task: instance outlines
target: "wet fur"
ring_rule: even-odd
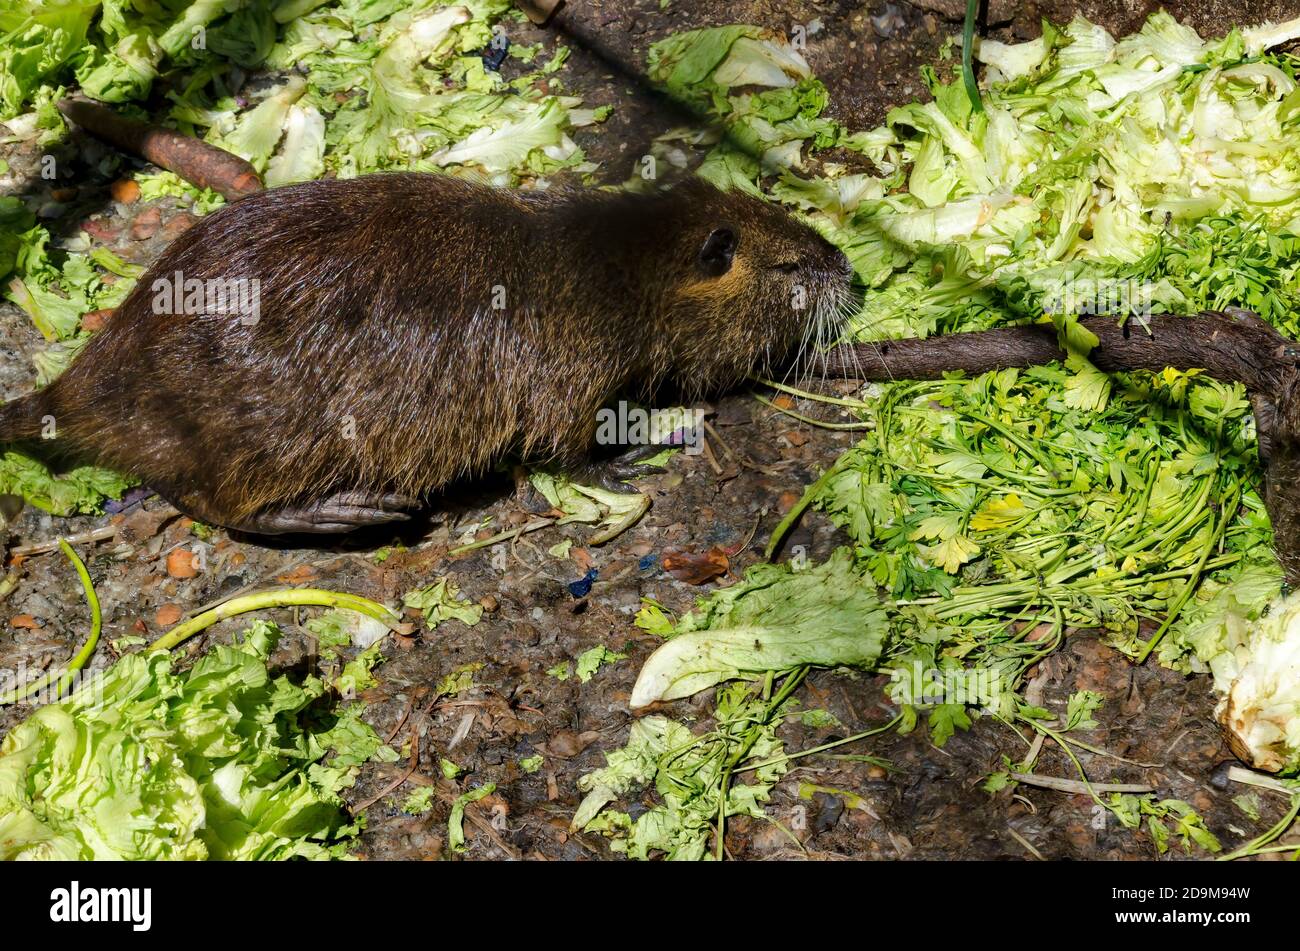
[[[810,229],[764,202],[693,181],[654,196],[584,190],[533,192],[498,190],[443,176],[399,174],[293,185],[246,198],[207,217],[167,248],[70,368],[48,388],[0,409],[0,440],[38,437],[43,416],[56,422],[55,456],[98,463],[141,479],[198,519],[234,527],[255,514],[357,488],[419,496],[461,477],[480,475],[507,455],[572,468],[590,458],[598,408],[621,396],[647,399],[668,384],[694,397],[729,387],[786,355],[847,296],[848,269],[842,255]],[[185,279],[259,279],[261,320],[251,326],[228,314],[174,315],[154,312],[154,282],[180,271]],[[717,278],[704,274],[696,257],[709,232],[724,225],[740,236],[731,269]],[[808,308],[799,312],[790,304],[795,282],[808,288]],[[505,309],[491,308],[496,285],[505,287]]]

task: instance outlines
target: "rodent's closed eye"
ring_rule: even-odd
[[[796,260],[782,262],[771,266],[770,265],[769,270],[773,270],[788,274],[796,273],[800,269],[801,263]]]

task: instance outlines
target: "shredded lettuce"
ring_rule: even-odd
[[[19,114],[39,85],[70,63],[84,44],[91,19],[100,7],[99,0],[17,0],[0,9],[0,119],[7,119]]]
[[[470,627],[477,624],[481,618],[483,611],[481,606],[461,596],[458,586],[448,578],[441,578],[433,584],[407,593],[403,599],[404,606],[422,611],[427,628],[432,631],[445,620],[458,620]]]
[[[280,633],[274,624],[258,620],[234,646],[216,645],[187,671],[173,670],[174,658],[166,653],[128,654],[63,700],[41,707],[0,742],[0,859],[199,859],[232,860],[342,857],[360,828],[348,817],[339,793],[353,784],[358,764],[374,757],[390,761],[397,757],[359,717],[356,708],[332,713],[318,705],[326,686],[311,676],[299,683],[269,672],[266,660]]]

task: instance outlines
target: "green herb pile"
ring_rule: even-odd
[[[1194,651],[1197,622],[1231,608],[1256,615],[1280,590],[1280,572],[1269,548],[1269,524],[1255,487],[1259,475],[1247,423],[1249,406],[1239,388],[1172,372],[1135,381],[1098,411],[1072,405],[1076,377],[1060,366],[1002,372],[972,380],[888,386],[863,414],[877,425],[867,438],[839,460],[817,490],[816,502],[852,537],[860,564],[894,599],[891,642],[900,660],[923,659],[929,667],[956,664],[994,670],[1013,688],[1024,670],[1056,646],[1066,627],[1105,629],[1112,643],[1138,659],[1158,646],[1162,662],[1205,671]]]
[[[646,716],[634,722],[625,748],[607,754],[607,765],[579,779],[579,788],[586,794],[573,819],[572,827],[609,836],[612,849],[642,860],[661,852],[667,860],[697,860],[707,857],[713,831],[731,815],[765,818],[763,807],[773,787],[789,768],[783,745],[775,731],[796,703],[788,698],[798,680],[793,678],[774,693],[770,677],[760,693],[744,682],[718,689],[713,729],[696,737],[685,724],[660,716]],[[610,803],[647,785],[653,785],[662,801],[633,819],[628,813],[607,807]],[[736,771],[741,762],[748,763],[743,775]]]

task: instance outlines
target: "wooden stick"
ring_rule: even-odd
[[[1300,346],[1280,334],[1252,312],[1235,309],[1223,312],[1206,312],[1190,317],[1160,315],[1148,318],[1148,330],[1130,323],[1120,327],[1113,318],[1096,317],[1079,320],[1080,325],[1098,337],[1099,343],[1087,356],[1092,363],[1104,371],[1183,369],[1200,368],[1219,380],[1239,380],[1251,390],[1272,394],[1288,372],[1294,373],[1300,362]],[[1064,359],[1055,328],[1047,323],[917,339],[899,339],[834,347],[826,357],[826,374],[875,381],[899,379],[938,379],[956,370],[976,374],[998,369],[1030,367]],[[810,371],[823,365],[810,359]]]
[[[1145,784],[1129,784],[1085,783],[1081,781],[1064,778],[1014,772],[1010,775],[1016,782],[1062,792],[1088,795],[1090,791],[1100,793],[1107,792],[1139,794],[1153,792],[1155,787]]]
[[[99,542],[115,537],[119,532],[119,525],[109,525],[84,532],[60,538],[18,546],[9,550],[10,557],[35,555],[53,551],[58,549],[62,540],[74,545]]]
[[[58,108],[69,120],[122,151],[135,155],[176,174],[197,187],[211,189],[232,201],[264,190],[259,175],[252,165],[240,157],[194,137],[118,115],[110,108],[84,98],[69,98],[58,102]]]

